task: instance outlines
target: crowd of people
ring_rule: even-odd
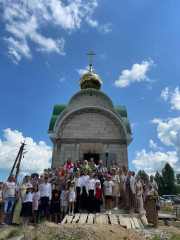
[[[2,227],[5,224],[21,224],[25,228],[31,220],[36,225],[38,221],[45,218],[56,223],[62,220],[66,214],[73,215],[76,213],[87,211],[91,213],[99,213],[104,200],[106,209],[105,214],[111,214],[112,208],[116,211],[120,208],[129,212],[129,214],[140,213],[146,213],[148,221],[154,224],[154,228],[158,226],[158,187],[152,176],[144,182],[135,172],[129,170],[123,166],[119,166],[118,162],[111,161],[111,165],[107,168],[101,159],[96,166],[93,157],[88,161],[86,160],[82,161],[80,160],[73,163],[70,157],[63,165],[57,168],[53,168],[50,172],[45,172],[41,175],[25,176],[22,183],[19,184],[14,175],[10,175],[6,183],[0,183],[0,222]]]

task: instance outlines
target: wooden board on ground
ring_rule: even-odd
[[[137,218],[133,217],[133,219],[135,226],[136,229],[140,229],[141,228],[139,224],[139,222]]]
[[[100,218],[100,213],[96,213],[94,217],[94,222],[95,224],[99,224]]]
[[[158,217],[161,219],[176,219],[178,218],[174,215],[168,214],[158,213]]]
[[[141,217],[141,220],[144,226],[146,227],[148,224],[148,222],[146,216],[145,215]]]
[[[66,220],[67,222],[68,215],[66,215],[62,221],[61,224],[65,224]]]
[[[93,224],[94,216],[96,215],[92,214],[90,214],[88,215],[88,219],[87,223],[89,224]]]
[[[128,218],[124,218],[125,221],[127,225],[128,230],[129,229],[131,229],[131,225],[130,218],[126,217]]]
[[[73,224],[77,222],[79,220],[80,216],[80,214],[78,213],[76,213],[72,221]]]
[[[136,228],[135,225],[133,218],[131,218],[133,217],[129,218],[130,220],[131,226],[134,230]]]
[[[143,229],[145,228],[141,220],[142,219],[137,219],[142,230]]]
[[[115,214],[111,214],[113,215],[109,215],[110,220],[111,224],[117,224],[115,225],[119,224],[118,221],[118,220]]]
[[[123,217],[121,216],[123,215],[118,214],[119,221],[121,226],[127,228],[127,224]]]
[[[72,222],[72,220],[74,216],[68,216],[67,214],[67,224]]]
[[[86,222],[88,215],[89,214],[83,213],[80,215],[79,222],[77,223],[86,223]]]
[[[102,223],[103,224],[105,225],[109,223],[108,216],[109,215],[101,214],[101,218],[102,220],[101,219]]]

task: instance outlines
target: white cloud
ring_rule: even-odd
[[[48,67],[50,67],[50,64],[47,62],[45,62],[45,65]]]
[[[8,54],[16,65],[23,57],[30,59],[32,55],[30,48],[30,43],[34,44],[37,51],[48,53],[54,53],[62,55],[65,55],[64,48],[65,40],[62,36],[55,39],[51,36],[52,37],[48,36],[47,27],[52,27],[59,30],[58,33],[62,35],[64,33],[59,31],[66,31],[70,33],[79,29],[83,23],[87,23],[91,27],[95,27],[101,32],[108,33],[110,30],[110,23],[102,25],[99,24],[97,20],[93,20],[92,17],[96,8],[98,7],[98,0],[71,0],[67,1],[59,0],[34,0],[28,1],[20,0],[16,1],[12,0],[4,1],[0,0],[0,8],[2,11],[2,18],[5,24],[5,29],[10,35],[10,37],[4,37],[4,41],[7,43],[8,49]],[[42,32],[46,29],[46,33]],[[22,49],[19,47],[22,46]]]
[[[150,140],[149,145],[149,146],[155,150],[160,150],[162,151],[157,151],[153,152],[153,151],[148,152],[144,149],[136,153],[136,157],[135,158],[132,162],[134,166],[135,166],[137,170],[142,169],[146,169],[146,171],[150,173],[154,173],[157,171],[161,171],[161,170],[166,162],[167,162],[173,167],[175,171],[180,171],[180,117],[178,118],[174,118],[166,120],[159,119],[155,119],[151,122],[157,124],[157,136],[161,142],[163,144],[168,147],[171,147],[175,150],[171,151],[165,151],[158,146],[153,140]]]
[[[65,77],[61,77],[58,82],[61,83],[62,83],[66,82],[66,78]]]
[[[107,34],[111,32],[112,31],[111,28],[112,24],[111,23],[107,23],[107,24],[102,25],[98,27],[99,30],[101,34]]]
[[[84,66],[86,67],[82,69],[76,69],[76,70],[79,74],[80,76],[88,72],[89,70],[89,65],[86,65],[88,66]]]
[[[142,170],[142,169],[149,174],[153,174],[154,175],[157,171],[161,172],[162,169],[166,162],[168,162],[173,168],[175,165],[175,164],[178,160],[176,151],[160,152],[162,151],[152,152],[153,151],[147,152],[144,148],[143,150],[136,152],[136,157],[132,162],[132,163],[135,167],[138,170]]]
[[[160,98],[164,101],[167,101],[169,98],[169,101],[171,105],[171,109],[176,110],[180,110],[180,93],[178,85],[175,89],[174,87],[174,90],[170,89],[169,87],[165,87],[161,92]]]
[[[151,138],[149,142],[149,147],[155,150],[163,150],[163,148],[157,145],[159,144],[155,143]]]
[[[170,92],[168,87],[165,87],[161,92],[161,96],[160,96],[162,100],[167,101],[169,96]]]
[[[152,60],[148,60],[150,61],[144,61],[140,64],[135,64],[133,65],[131,70],[123,70],[121,75],[119,76],[118,80],[115,81],[114,84],[116,87],[120,87],[121,88],[129,86],[133,83],[135,82],[150,81],[150,80],[146,75],[147,71],[154,65]]]
[[[6,128],[8,129],[3,130],[4,141],[0,139],[0,153],[1,165],[1,169],[5,169],[10,170],[12,167],[18,152],[19,151],[20,143],[24,141],[25,139],[26,144],[25,148],[28,152],[26,153],[24,158],[22,158],[21,167],[20,166],[21,171],[19,172],[27,172],[29,173],[36,172],[40,173],[41,172],[46,168],[50,167],[50,162],[52,155],[52,151],[51,147],[46,145],[47,144],[43,141],[39,141],[41,142],[37,143],[30,137],[23,137],[22,133],[16,130],[12,131],[10,128]]]
[[[172,105],[171,108],[176,110],[180,110],[180,92],[178,87],[176,87],[172,93],[171,100],[170,101]]]
[[[98,27],[98,22],[95,20],[89,19],[89,20],[88,22],[90,26],[94,28],[97,27]]]
[[[138,124],[135,122],[133,123],[131,123],[131,128],[135,128]]]
[[[157,135],[160,141],[167,146],[173,146],[175,149],[177,151],[179,160],[180,160],[180,117],[178,118],[173,118],[166,121],[164,121],[160,119],[154,119],[152,122],[156,124],[157,124],[157,130],[158,134]]]
[[[103,59],[105,59],[106,58],[106,54],[102,54],[100,57]]]

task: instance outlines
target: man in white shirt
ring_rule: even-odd
[[[82,180],[80,176],[80,172],[76,172],[76,177],[74,179],[75,184],[76,188],[76,193],[77,193],[76,197],[75,208],[75,213],[78,213],[79,212],[80,198],[80,194],[82,194]]]
[[[41,185],[39,191],[40,197],[39,204],[40,210],[39,208],[40,212],[40,217],[41,219],[46,218],[47,218],[47,213],[48,207],[50,204],[52,193],[51,188],[51,184],[47,182],[49,181],[48,177],[46,177],[45,176],[44,181]]]
[[[94,205],[94,201],[95,185],[95,179],[93,179],[93,173],[91,173],[89,174],[89,178],[86,182],[86,190],[88,198],[88,209],[90,213],[93,213]]]
[[[82,179],[81,185],[82,183],[81,187],[82,185],[81,200],[81,204],[82,210],[87,209],[88,209],[88,205],[87,201],[88,201],[86,189],[85,185],[86,187],[86,182],[89,178],[88,174],[87,176],[88,171],[86,168],[84,171],[84,175],[81,176],[81,181]]]

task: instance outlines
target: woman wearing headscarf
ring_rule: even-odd
[[[143,201],[143,196],[142,198],[143,192],[143,185],[141,181],[140,177],[138,174],[135,185],[136,187],[135,186],[136,190],[136,198],[137,202],[136,211],[140,213],[143,213],[144,212]]]
[[[128,209],[130,214],[134,214],[134,210],[136,207],[135,190],[136,192],[135,185],[135,179],[132,175],[132,173],[130,170],[125,178],[124,183],[123,189],[124,187],[125,199],[125,204],[126,204],[125,208]]]
[[[144,202],[144,207],[146,211],[147,217],[149,223],[153,223],[154,224],[153,227],[156,228],[158,227],[158,210],[156,208],[157,203],[158,199],[158,194],[157,192],[153,187],[152,183],[149,183],[149,190],[146,196],[145,203]]]
[[[13,224],[18,224],[22,223],[22,217],[20,217],[20,213],[22,208],[22,200],[23,196],[27,189],[27,185],[30,184],[31,184],[30,179],[28,175],[27,174],[24,178],[22,183],[20,184],[19,189],[19,198],[18,196],[17,202],[16,204],[14,213],[12,221]]]

